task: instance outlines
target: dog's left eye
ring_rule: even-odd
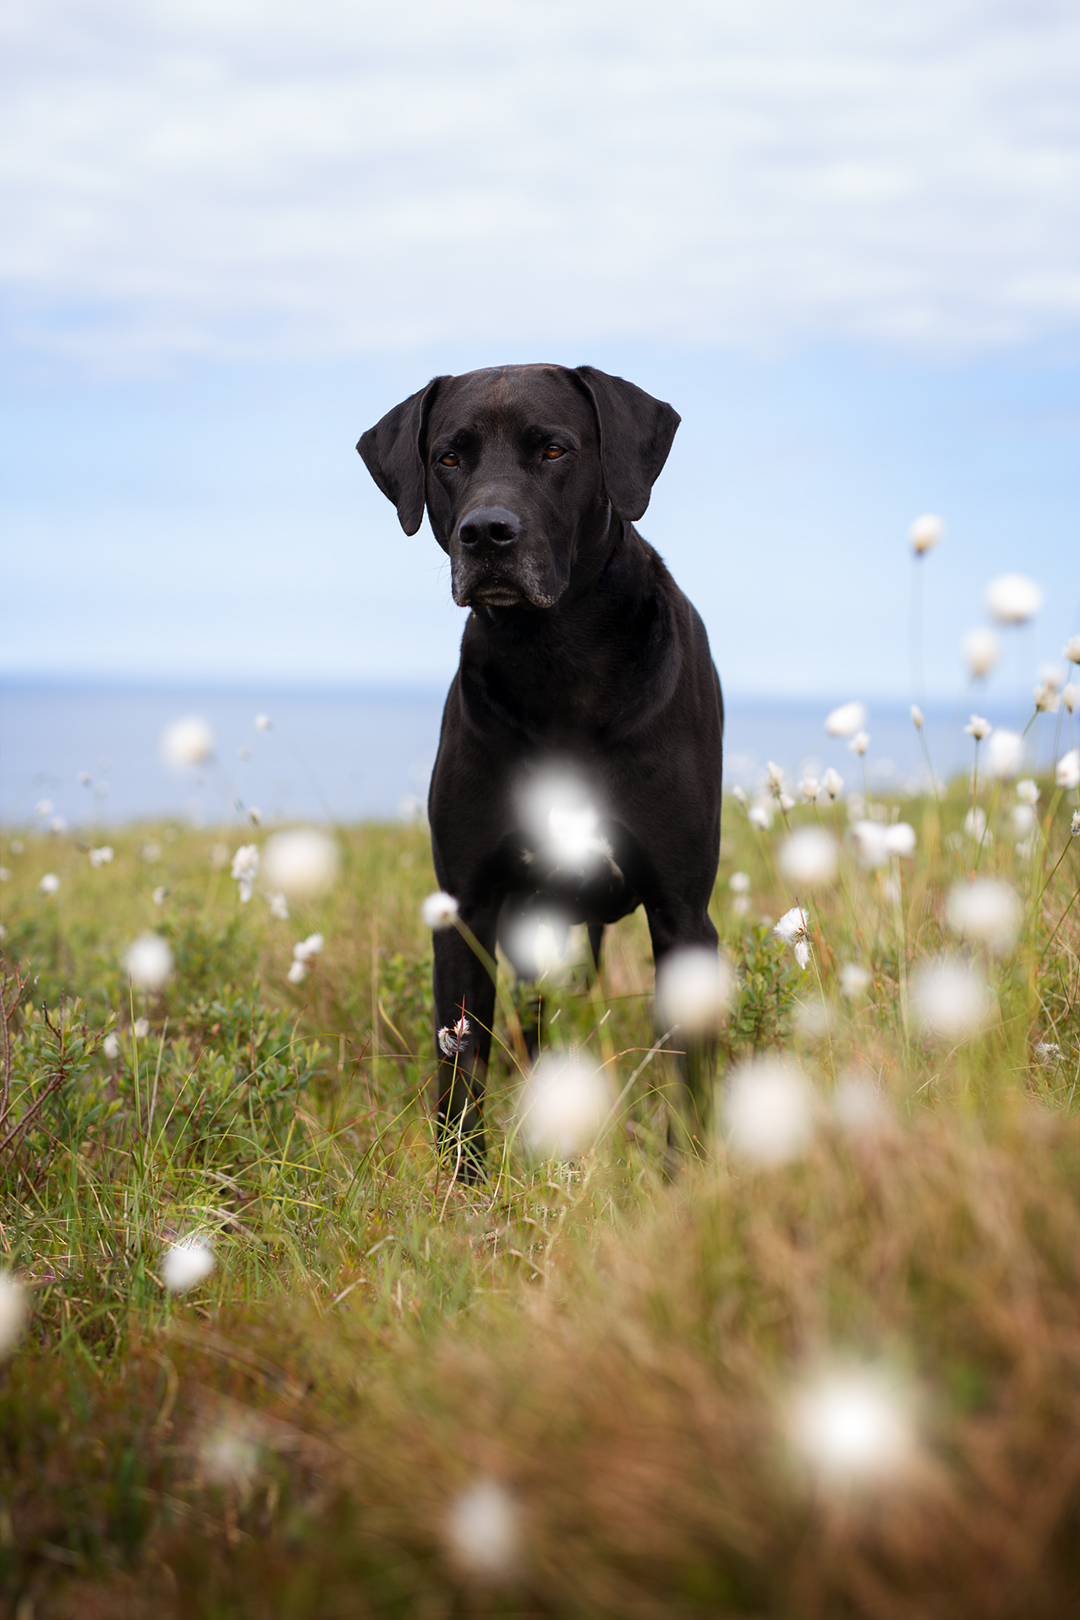
[[[440,464],[449,467],[455,467],[459,465],[460,461],[460,457],[455,453],[451,451],[444,454],[439,458]]]
[[[553,460],[561,458],[565,453],[564,448],[558,444],[552,443],[545,446],[543,453],[544,457],[549,460]]]

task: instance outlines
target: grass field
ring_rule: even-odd
[[[516,1126],[517,1067],[502,1008],[487,1114],[496,1144],[490,1186],[463,1189],[435,1154],[424,1094],[431,1067],[430,939],[419,909],[435,884],[422,828],[374,825],[336,829],[340,865],[331,892],[275,915],[258,880],[246,905],[229,870],[239,844],[267,844],[263,830],[141,827],[88,838],[8,829],[2,843],[7,1058],[0,1139],[4,1279],[0,1285],[0,1606],[13,1617],[574,1615],[1058,1619],[1080,1611],[1080,858],[1075,789],[1043,778],[1033,807],[1006,776],[918,800],[847,801],[728,803],[713,913],[738,984],[717,1057],[724,1097],[715,1133],[671,1180],[663,1173],[665,1053],[654,1050],[649,939],[640,914],[612,930],[598,983],[570,959],[543,981],[544,1045],[601,1065],[613,1106],[596,1145],[567,1161],[529,1159]],[[125,953],[147,932],[167,942],[174,967],[157,990],[132,987]],[[797,828],[819,828],[839,842],[837,873],[823,843],[788,843]],[[785,942],[773,924],[801,903],[808,927]],[[294,944],[323,935],[293,980]]]

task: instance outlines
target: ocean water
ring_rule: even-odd
[[[9,680],[0,687],[0,817],[5,825],[31,822],[43,800],[72,828],[153,818],[181,818],[208,825],[243,820],[253,806],[267,819],[377,819],[414,815],[423,803],[437,746],[444,693],[432,690],[216,691],[183,686],[150,688],[56,685]],[[729,693],[726,697],[725,780],[755,790],[769,759],[783,765],[794,782],[804,770],[836,766],[849,788],[862,787],[863,764],[823,729],[828,702],[763,700]],[[870,705],[867,771],[873,786],[913,792],[927,778],[919,741],[907,705]],[[946,708],[927,705],[925,735],[935,770],[941,776],[970,768],[972,744],[961,729],[973,702]],[[161,734],[170,723],[186,716],[203,717],[215,735],[215,757],[208,766],[176,772],[161,756]],[[1029,733],[1029,762],[1046,765],[1053,757],[1057,717],[1044,714]],[[990,713],[992,722],[1018,727],[1015,715]],[[269,731],[255,727],[260,712],[271,718]],[[1070,736],[1067,715],[1061,737]]]

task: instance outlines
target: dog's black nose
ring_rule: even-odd
[[[490,545],[503,546],[513,543],[519,536],[521,525],[519,517],[508,509],[498,506],[489,506],[475,509],[467,514],[458,525],[458,537],[464,546]]]

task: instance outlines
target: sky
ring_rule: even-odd
[[[984,619],[984,586],[1006,570],[1030,574],[1046,595],[1035,624],[1010,638],[998,679],[1015,692],[1080,625],[1080,10],[1044,0],[707,0],[377,4],[353,0],[9,0],[0,23],[2,441],[0,669],[9,676],[157,681],[442,684],[453,670],[463,617],[450,601],[448,565],[426,527],[408,540],[352,450],[359,433],[433,374],[514,360],[585,361],[629,378],[676,406],[684,421],[641,527],[703,614],[726,687],[763,696],[912,696],[911,596],[917,567],[923,605],[921,693],[946,698],[962,684],[961,634]],[[944,515],[943,543],[915,566],[905,536],[923,511]]]

